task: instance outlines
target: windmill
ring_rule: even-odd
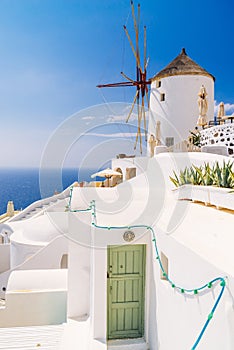
[[[136,63],[136,75],[135,79],[132,79],[123,72],[120,73],[126,80],[126,81],[101,85],[97,85],[98,88],[111,87],[127,87],[132,86],[136,87],[136,92],[129,112],[126,121],[127,122],[129,121],[135,105],[137,106],[137,112],[138,124],[134,148],[135,150],[137,145],[138,141],[140,145],[140,151],[142,154],[142,139],[141,130],[142,118],[144,127],[145,141],[147,141],[146,118],[145,106],[146,102],[149,109],[149,98],[148,94],[149,90],[148,85],[152,84],[151,83],[151,79],[147,79],[147,68],[149,60],[146,56],[146,26],[144,26],[144,47],[143,68],[141,63],[139,43],[139,35],[140,13],[140,4],[138,4],[137,11],[137,16],[135,13],[133,1],[131,1],[131,5],[132,15],[134,25],[135,37],[135,47],[127,29],[125,25],[123,27],[133,53]]]

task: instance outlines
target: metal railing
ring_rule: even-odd
[[[234,117],[234,115],[230,116],[221,118],[217,118],[213,120],[211,120],[208,122],[208,126],[213,126],[226,124],[233,123]]]

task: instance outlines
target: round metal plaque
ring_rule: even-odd
[[[134,240],[135,236],[134,232],[133,232],[129,230],[130,231],[125,231],[123,235],[123,239],[127,242],[130,242]]]

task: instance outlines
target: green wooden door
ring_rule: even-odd
[[[145,245],[125,245],[121,246],[112,246],[108,248],[108,274],[107,272],[108,282],[107,284],[108,288],[108,325],[107,329],[108,335],[108,339],[135,338],[143,336],[144,324],[144,296],[145,252]]]

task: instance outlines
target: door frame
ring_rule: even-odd
[[[146,302],[146,298],[145,300],[146,292],[146,276],[147,278],[146,270],[147,258],[146,254],[147,250],[147,244],[145,243],[141,243],[139,244],[117,245],[108,245],[107,248],[107,276],[106,280],[107,302],[107,310],[106,319],[107,323],[106,332],[107,330],[106,339],[108,340],[112,340],[113,338],[110,338],[109,337],[109,307],[110,303],[109,296],[109,286],[110,280],[108,275],[108,271],[109,267],[108,264],[110,253],[110,249],[113,248],[119,248],[129,246],[129,247],[138,246],[142,246],[142,293],[141,300],[142,298],[141,309],[141,331],[142,335],[138,338],[144,337],[145,333],[145,322]],[[125,339],[128,337],[121,337],[119,338],[114,338],[114,339]],[[131,338],[134,339],[138,337],[136,337]]]

